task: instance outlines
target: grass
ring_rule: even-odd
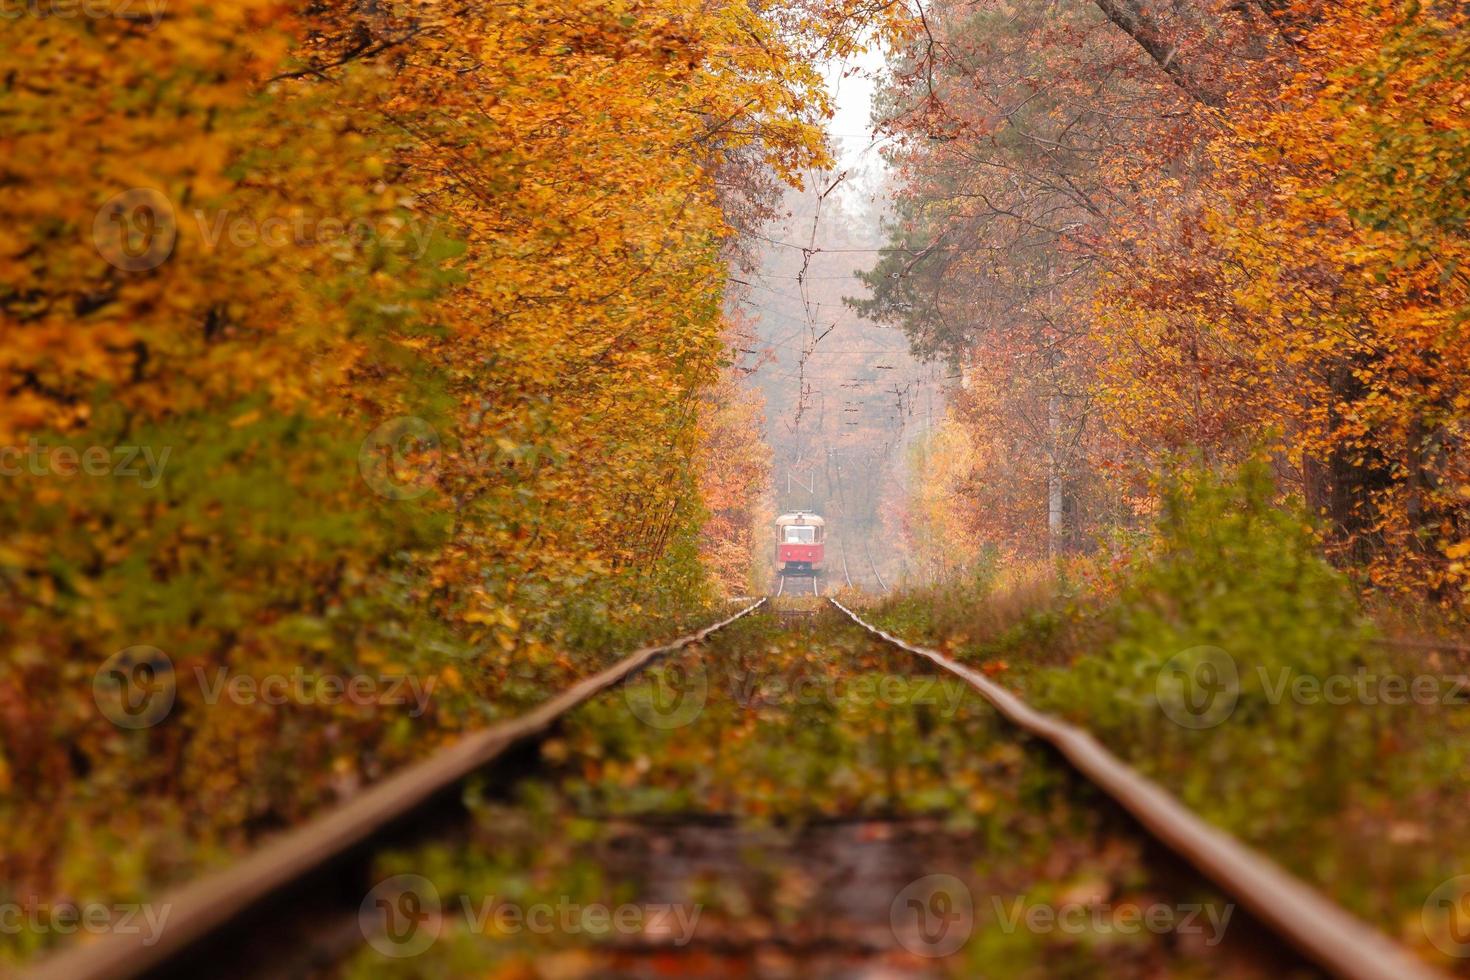
[[[1449,624],[1399,612],[1380,627],[1372,614],[1387,607],[1362,603],[1352,583],[1321,558],[1309,522],[1278,505],[1265,471],[1250,467],[1231,479],[1200,475],[1170,492],[1154,549],[1085,589],[1074,574],[1044,571],[897,596],[873,613],[889,629],[981,665],[1040,707],[1078,722],[1209,820],[1251,843],[1432,960],[1470,974],[1468,960],[1441,950],[1451,925],[1449,907],[1430,899],[1441,884],[1470,870],[1470,714],[1464,666],[1452,655],[1424,648],[1384,645],[1381,636],[1432,628],[1443,643]]]
[[[364,948],[343,971],[348,977],[747,975],[753,963],[780,975],[856,975],[877,965],[955,976],[1258,976],[1223,948],[1190,946],[1192,935],[1117,930],[1108,912],[1184,902],[1221,908],[1221,900],[1198,885],[1163,881],[1141,849],[1136,833],[1034,741],[1016,736],[967,686],[929,674],[921,662],[873,639],[809,598],[748,617],[701,649],[661,666],[578,711],[541,750],[543,767],[512,789],[471,794],[476,818],[468,840],[382,855],[374,880],[413,874],[432,881],[446,908],[479,907],[488,896],[517,907],[671,902],[699,914],[698,939],[681,947],[652,936],[489,930],[452,913],[431,950],[400,960]],[[893,917],[912,885],[938,873],[961,883],[974,928],[952,955],[931,960],[898,947]],[[1097,902],[1107,909],[1077,929],[1037,929],[1016,923],[1032,907],[1061,908]],[[693,694],[700,710],[683,711]]]

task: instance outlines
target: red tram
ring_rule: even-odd
[[[818,515],[807,512],[796,512],[782,515],[776,519],[777,534],[776,557],[778,571],[783,574],[805,575],[818,573],[822,569],[824,556],[825,521]]]

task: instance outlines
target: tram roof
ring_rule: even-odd
[[[799,524],[801,525],[824,526],[825,522],[821,516],[811,512],[793,512],[780,515],[776,520],[776,526],[782,526]]]

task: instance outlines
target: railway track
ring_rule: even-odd
[[[167,922],[155,938],[114,931],[91,943],[66,949],[42,962],[27,975],[38,980],[118,980],[148,974],[186,977],[217,976],[259,954],[264,944],[249,942],[249,935],[270,936],[273,943],[292,933],[292,920],[303,915],[320,916],[321,906],[339,904],[342,882],[358,880],[375,842],[384,837],[397,841],[414,834],[416,822],[441,829],[446,819],[443,810],[458,811],[462,806],[452,795],[466,778],[508,758],[517,749],[547,734],[569,713],[669,654],[700,642],[760,608],[767,600],[761,598],[726,618],[666,644],[638,649],[603,671],[582,680],[523,716],[465,736],[454,744],[383,779],[352,800],[280,836],[237,863],[163,895],[155,905],[168,911]],[[273,961],[241,968],[244,974],[282,975]],[[348,892],[353,911],[362,894]]]
[[[870,567],[881,591],[885,593],[890,591],[871,555],[870,549],[866,538],[864,541],[864,552]]]
[[[786,586],[788,579],[796,581],[809,580],[811,584],[812,596],[821,596],[817,575],[795,575],[789,576],[784,573],[778,573],[777,589],[772,598],[779,598],[786,594]],[[791,594],[795,595],[794,590]]]
[[[927,661],[975,690],[1013,725],[1051,745],[1079,773],[1122,807],[1152,836],[1249,910],[1255,918],[1305,957],[1333,975],[1351,980],[1429,980],[1443,975],[1270,860],[1202,820],[1169,793],[1121,761],[1084,730],[1033,709],[1006,688],[936,651],[909,643],[870,624],[833,597],[827,600],[867,633]]]
[[[1247,847],[1210,826],[1110,753],[1082,730],[1036,711],[998,684],[941,654],[890,636],[829,596],[834,612],[790,626],[777,616],[753,616],[766,599],[670,644],[640,649],[519,718],[474,734],[377,784],[354,800],[278,838],[233,866],[160,897],[169,921],[154,943],[118,933],[56,954],[29,975],[50,978],[330,975],[365,945],[357,908],[372,891],[374,860],[391,849],[468,836],[480,856],[450,863],[468,867],[507,844],[511,826],[566,844],[565,826],[545,814],[517,820],[511,811],[467,814],[460,790],[469,776],[492,770],[500,786],[541,779],[530,799],[587,800],[621,792],[624,776],[589,785],[583,766],[596,759],[615,773],[643,772],[650,789],[725,781],[712,796],[728,805],[751,785],[763,824],[771,824],[772,793],[798,815],[799,832],[746,831],[732,812],[574,812],[567,819],[598,821],[613,838],[596,860],[612,874],[634,875],[655,899],[683,893],[710,877],[759,895],[770,883],[745,866],[752,847],[809,883],[792,892],[815,904],[816,934],[802,933],[787,913],[748,933],[715,930],[701,940],[705,976],[729,975],[774,954],[812,958],[809,974],[832,975],[915,949],[898,934],[897,918],[914,884],[1005,857],[966,850],[968,837],[949,837],[943,821],[895,808],[899,784],[929,778],[934,793],[972,772],[979,785],[994,787],[1000,771],[981,752],[1006,724],[1052,747],[1084,781],[1111,798],[1142,832],[1249,911],[1268,935],[1331,974],[1356,980],[1423,980],[1440,974]],[[893,658],[910,665],[884,677],[920,691],[908,671],[937,672],[987,709],[977,716],[941,713],[910,728],[912,756],[895,747],[895,708],[855,714],[847,694],[811,711],[787,683],[793,670],[836,671],[829,684]],[[623,700],[600,697],[669,654],[691,646],[700,650],[656,670],[699,680],[699,711],[675,724],[648,723],[613,742],[627,757],[603,758],[606,730],[637,710]],[[834,742],[831,731],[812,738],[825,751],[844,743],[855,758],[842,766],[805,769],[797,732],[867,723],[865,716],[882,720]],[[730,733],[749,730],[774,712],[785,714],[769,725],[770,748],[730,763]],[[607,946],[608,963],[681,953],[640,936],[639,943]],[[886,793],[889,802],[875,813],[849,802],[824,803],[823,772],[842,776],[825,791],[866,801]],[[1162,958],[1133,974],[1099,966],[1107,975],[1168,975],[1173,950],[1161,943],[1151,955]],[[933,978],[931,956],[965,955],[922,951],[913,966],[884,976]],[[275,957],[323,939],[322,952],[284,967]],[[540,744],[555,730],[559,751],[532,759],[516,750]],[[543,774],[549,758],[570,760],[555,778]],[[707,640],[727,647],[705,654],[699,645]],[[661,756],[652,738],[679,749]],[[852,774],[864,774],[868,783],[852,790]],[[761,667],[776,650],[785,661]]]
[[[853,583],[849,569],[846,554],[845,540],[839,537],[838,542],[841,558],[841,564],[844,580],[846,585],[849,589],[853,588]]]

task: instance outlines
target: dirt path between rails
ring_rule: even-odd
[[[337,976],[613,977],[1272,977],[1313,975],[1227,901],[1148,843],[1130,823],[1040,746],[1018,736],[967,688],[866,637],[812,600],[786,600],[579,710],[541,749],[542,768],[503,793],[474,800],[475,822],[467,839],[381,857],[363,917],[373,941],[330,972]]]

